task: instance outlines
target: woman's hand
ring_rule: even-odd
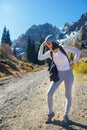
[[[70,66],[72,69],[74,65],[74,63],[71,63]]]
[[[47,43],[45,42],[42,43],[43,46],[47,46]]]

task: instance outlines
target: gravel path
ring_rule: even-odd
[[[48,76],[47,68],[46,68],[42,70],[41,71],[29,73],[18,77],[10,78],[2,80],[0,80],[0,130],[67,130],[87,130],[87,80],[86,82],[87,79],[83,78],[82,80],[78,80],[82,77],[80,76],[82,75],[78,76],[80,78],[75,78],[75,81],[73,87],[73,101],[70,116],[70,123],[66,126],[62,126],[59,121],[60,117],[63,115],[64,109],[65,100],[64,93],[64,87],[63,83],[61,84],[59,88],[56,92],[54,96],[54,103],[55,119],[54,119],[52,124],[45,124],[45,122],[47,115],[47,108],[46,95],[48,87],[50,83]],[[87,76],[87,75],[83,76],[83,77]]]

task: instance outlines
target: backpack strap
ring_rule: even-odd
[[[50,53],[52,60],[53,62],[53,52],[51,50]]]
[[[63,48],[63,47],[59,45],[59,48],[62,53],[66,56],[70,64],[70,61],[67,54]]]
[[[54,64],[55,64],[53,60],[53,53],[54,52],[50,51],[50,55],[52,59],[51,65]]]

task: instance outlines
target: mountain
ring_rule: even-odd
[[[67,38],[72,40],[73,39],[81,39],[81,36],[84,30],[85,30],[86,33],[87,27],[87,12],[83,14],[82,15],[79,20],[78,20],[75,22],[69,23],[65,23],[63,27],[61,28],[56,27],[49,23],[46,23],[42,25],[35,25],[35,24],[30,27],[25,33],[18,37],[19,38],[12,43],[14,43],[13,46],[14,46],[25,49],[27,41],[29,36],[33,39],[34,39],[34,40],[36,44],[39,43],[39,42],[41,38],[45,38],[47,35],[52,34],[57,34],[58,36],[58,40],[62,41],[60,40],[63,39],[67,39]],[[83,36],[83,37],[86,36],[85,38],[87,39],[87,34],[86,34],[84,35]]]
[[[63,28],[61,29],[69,35],[71,34],[69,33],[76,31],[77,32],[85,27],[87,28],[87,12],[83,14],[82,15],[78,21],[76,22],[69,23],[65,23]]]
[[[33,25],[24,33],[26,34],[22,34],[22,35],[18,37],[18,39],[13,42],[15,43],[17,47],[24,47],[25,48],[29,35],[33,40],[34,38],[35,43],[38,43],[39,42],[41,38],[45,38],[47,35],[52,34],[60,34],[61,33],[60,29],[55,26],[53,26],[53,25],[49,23],[46,23],[42,25]]]

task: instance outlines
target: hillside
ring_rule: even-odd
[[[5,59],[4,61],[4,59],[0,61],[0,78],[6,77],[9,76],[16,76],[27,73],[27,72],[31,72],[36,71],[40,69],[40,67],[32,65],[33,64],[27,63],[26,63],[22,61],[16,60],[18,61],[14,61],[7,59],[8,60]]]

